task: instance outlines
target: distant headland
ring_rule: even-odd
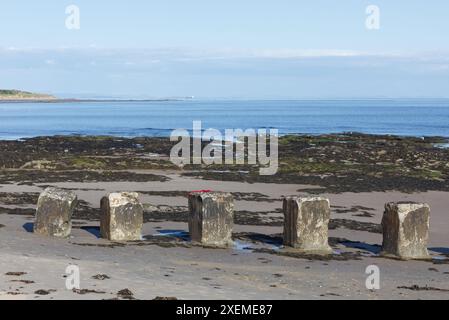
[[[0,101],[52,101],[57,100],[57,98],[51,95],[46,94],[34,93],[25,91],[15,90],[4,90],[0,89]]]
[[[28,91],[14,90],[10,90],[0,89],[0,103],[4,102],[8,103],[35,102],[49,103],[62,102],[122,102],[145,101],[176,101],[191,100],[195,97],[170,98],[152,99],[93,99],[63,98],[59,98],[55,96],[47,94],[27,92]]]

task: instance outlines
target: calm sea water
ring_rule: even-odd
[[[37,103],[0,103],[0,139],[15,139],[29,137],[53,135],[109,135],[129,137],[140,136],[168,136],[172,130],[177,128],[192,129],[192,121],[201,120],[204,128],[215,128],[221,130],[229,128],[277,128],[281,134],[294,133],[320,134],[325,133],[358,132],[377,134],[392,134],[414,136],[442,136],[449,137],[449,100],[375,100],[363,101],[355,100],[345,101],[339,100],[311,101],[190,101],[142,102],[83,102],[43,104]]]

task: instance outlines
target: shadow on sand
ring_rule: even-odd
[[[23,225],[23,229],[27,232],[32,233],[34,232],[34,223],[26,223]]]
[[[101,238],[101,236],[100,227],[94,226],[83,226],[79,229],[84,230],[95,236],[97,239]]]
[[[381,253],[382,248],[380,245],[368,244],[363,242],[343,241],[339,243],[348,248],[363,250],[371,253],[377,255]]]

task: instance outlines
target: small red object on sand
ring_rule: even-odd
[[[197,193],[209,193],[214,191],[211,190],[196,190],[198,191],[193,191],[188,194],[191,195]]]

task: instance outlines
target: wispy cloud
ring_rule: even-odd
[[[346,49],[304,49],[286,48],[282,49],[258,48],[254,49],[236,48],[210,48],[200,49],[180,47],[154,48],[136,48],[132,49],[110,48],[103,48],[96,45],[92,45],[88,47],[70,47],[66,46],[53,48],[23,47],[0,47],[0,54],[35,54],[50,53],[61,54],[68,53],[92,55],[107,56],[127,55],[128,56],[151,56],[168,58],[217,59],[239,59],[252,58],[285,59],[318,58],[329,57],[413,57],[423,59],[433,59],[436,57],[449,60],[449,52],[371,52]]]
[[[111,49],[92,46],[87,48],[65,47],[51,49],[35,48],[0,48],[0,74],[3,86],[50,92],[99,92],[103,93],[120,92],[135,94],[145,93],[150,90],[153,96],[224,96],[254,97],[258,95],[300,97],[306,95],[321,96],[381,96],[408,95],[447,96],[447,87],[449,80],[449,54],[442,52],[408,53],[388,52],[368,52],[334,49],[237,49],[233,48],[205,49],[180,48],[130,49]]]

